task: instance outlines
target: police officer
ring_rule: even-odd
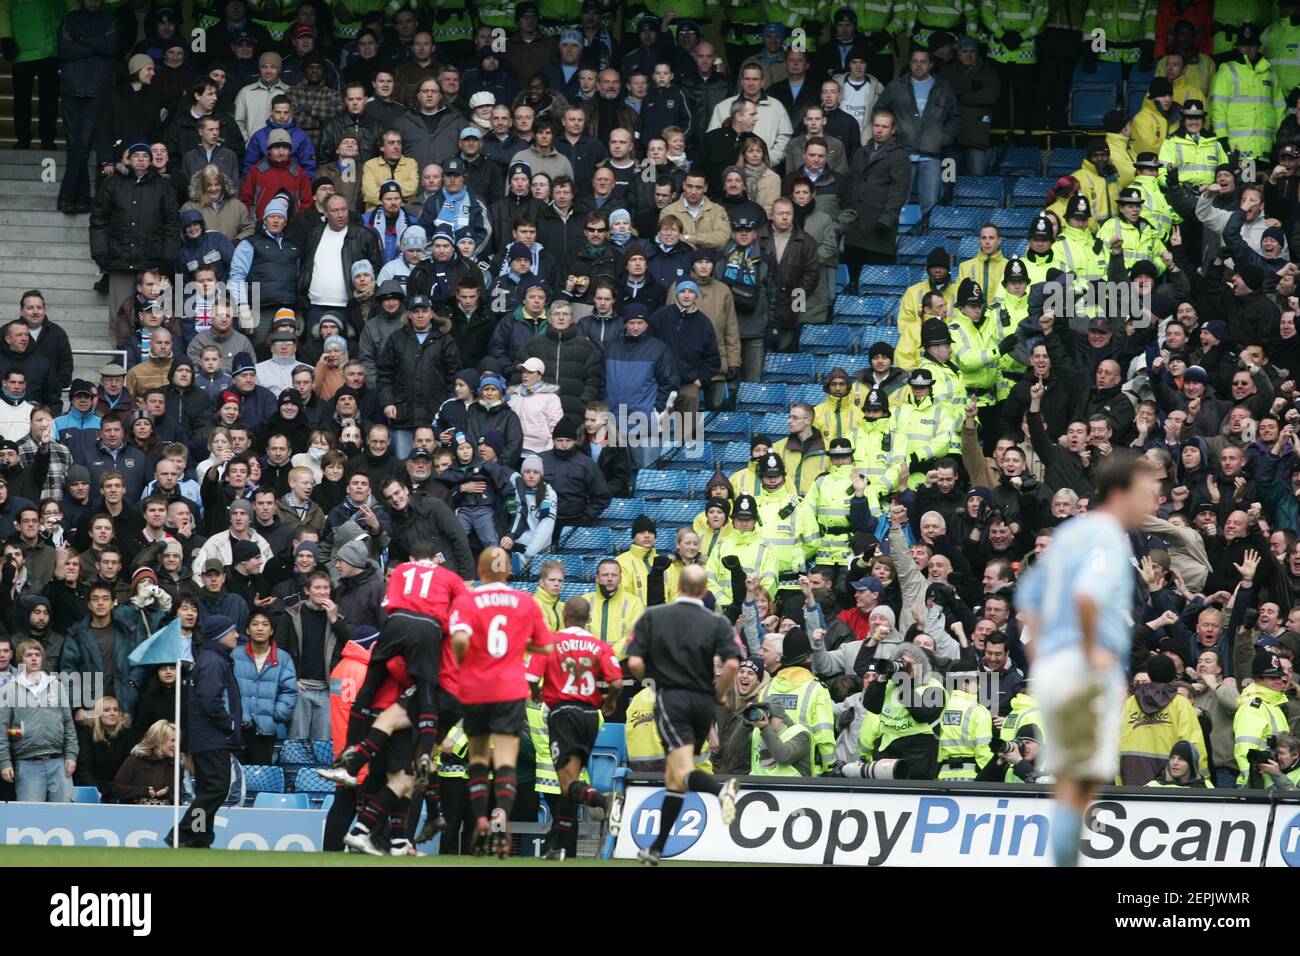
[[[947,705],[947,695],[942,684],[935,678],[926,653],[910,641],[897,646],[891,660],[897,669],[887,680],[868,684],[863,693],[863,706],[868,712],[880,715],[881,733],[876,752],[877,759],[893,758],[907,761],[909,779],[936,779],[939,743],[936,728]]]
[[[1241,691],[1233,723],[1234,743],[1234,758],[1239,772],[1237,782],[1238,787],[1262,788],[1264,784],[1260,773],[1250,759],[1251,752],[1269,750],[1268,737],[1288,733],[1289,727],[1285,713],[1287,677],[1280,659],[1270,651],[1261,650],[1255,654],[1252,666],[1253,682]]]
[[[1135,163],[1136,176],[1128,187],[1140,193],[1142,200],[1142,217],[1155,228],[1157,237],[1167,245],[1173,226],[1182,222],[1182,216],[1171,207],[1159,184],[1160,162],[1155,152],[1143,152],[1138,154]]]
[[[1125,273],[1137,262],[1152,262],[1158,275],[1164,272],[1165,264],[1161,256],[1167,249],[1156,228],[1143,214],[1144,197],[1142,191],[1131,185],[1121,190],[1118,196],[1119,215],[1107,221],[1099,231],[1099,236],[1106,245],[1110,255],[1122,255]]]
[[[993,757],[990,745],[992,739],[993,725],[991,712],[977,700],[978,674],[974,671],[949,672],[947,676],[954,688],[948,694],[947,704],[940,718],[938,759],[940,780],[974,780]]]
[[[1230,152],[1236,150],[1244,157],[1252,157],[1262,163],[1271,150],[1274,135],[1286,114],[1285,94],[1269,61],[1260,55],[1260,30],[1254,23],[1245,22],[1238,29],[1236,55],[1230,57],[1216,69],[1210,92],[1212,124],[1221,144]]]
[[[779,613],[786,613],[786,606],[797,609],[803,602],[798,578],[817,549],[818,533],[816,519],[810,507],[786,487],[784,461],[773,451],[761,462],[759,470],[761,487],[757,496],[758,528],[766,549],[771,553],[776,577],[777,603],[782,609]]]
[[[1178,184],[1199,187],[1214,182],[1216,168],[1228,162],[1228,154],[1218,140],[1203,134],[1207,114],[1203,102],[1196,99],[1189,99],[1184,103],[1181,113],[1182,120],[1178,129],[1168,137],[1159,149],[1158,157],[1161,167],[1158,178],[1162,187],[1166,184],[1173,169],[1177,171],[1174,179]]]
[[[891,429],[890,408],[888,399],[879,388],[873,388],[866,393],[862,406],[862,421],[852,438],[854,453],[854,464],[860,468],[874,487],[885,490],[885,477],[888,470],[893,441]]]
[[[718,607],[734,620],[738,616],[746,594],[746,578],[757,575],[760,585],[771,594],[776,583],[775,556],[765,545],[763,537],[757,530],[758,506],[755,497],[742,493],[735,501],[731,515],[732,530],[717,547],[706,563],[709,586]]]
[[[1008,317],[1004,326],[1004,310],[985,307],[985,295],[979,284],[969,279],[964,279],[958,293],[958,307],[951,316],[948,325],[953,341],[951,360],[958,370],[967,395],[975,397],[981,410],[982,423],[987,435],[996,420],[996,405],[999,400],[1001,374],[1000,363],[1001,359],[1000,342],[1014,333],[1016,326]]]
[[[960,453],[960,427],[963,422],[967,393],[961,373],[952,361],[953,341],[949,326],[940,319],[927,319],[922,328],[922,356],[918,368],[929,370],[934,380],[931,394],[936,406],[953,422],[954,441],[948,451]],[[982,290],[979,295],[979,305],[982,311],[983,297]]]
[[[937,458],[948,454],[954,440],[960,440],[959,430],[947,412],[935,403],[932,396],[934,376],[929,368],[917,368],[911,374],[905,399],[893,412],[890,429],[893,443],[889,469],[885,477],[886,488],[902,490],[904,485],[918,487]]]
[[[992,303],[992,308],[999,312],[998,321],[1000,326],[1008,330],[1007,336],[1013,335],[1029,315],[1029,272],[1024,262],[1019,257],[1008,260],[1003,279],[1002,295]],[[1015,342],[1004,339],[1008,346],[999,359],[1000,372],[996,384],[996,402],[1001,402],[1007,398],[1013,385],[1025,372],[1028,366],[1018,361],[1013,352]]]
[[[867,480],[866,476],[854,467],[855,451],[852,442],[845,437],[832,440],[830,448],[831,469],[818,478],[804,499],[804,505],[814,514],[818,532],[815,564],[834,566],[838,569],[846,567],[853,554],[851,541],[855,531],[868,532],[871,528],[853,528],[850,523],[850,501],[856,495],[866,495],[872,516],[880,513],[879,498],[883,488]]]
[[[1023,261],[1030,285],[1045,282],[1047,270],[1053,268],[1066,271],[1057,256],[1054,245],[1056,234],[1052,221],[1045,214],[1040,214],[1031,226],[1028,235],[1028,246]]]
[[[1086,196],[1077,193],[1067,202],[1065,223],[1053,246],[1061,271],[1072,273],[1081,280],[1092,281],[1104,279],[1106,273],[1103,246],[1089,227],[1091,216],[1091,206]]]

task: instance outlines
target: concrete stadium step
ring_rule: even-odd
[[[0,161],[0,180],[8,183],[23,182],[40,182],[49,167],[44,160],[52,158],[56,160],[53,168],[56,179],[61,178],[64,164],[56,159],[59,154],[47,153],[37,150],[15,152],[15,156],[24,158],[4,161]]]
[[[30,176],[14,176],[0,175],[0,193],[6,192],[28,196],[44,196],[49,197],[49,209],[55,209],[55,198],[58,194],[60,186],[59,182],[41,182],[38,175],[34,174]]]
[[[57,212],[57,188],[52,192],[37,191],[25,188],[20,192],[4,192],[5,187],[19,188],[19,184],[7,184],[0,181],[0,211],[9,212],[21,212],[48,213]],[[63,218],[70,222],[80,221],[71,216]],[[21,184],[25,186],[31,186],[37,184]]]
[[[16,278],[6,276],[0,288],[6,290],[23,290],[35,288],[42,292],[51,315],[58,321],[62,321],[56,313],[71,307],[95,307],[102,305],[107,308],[107,297],[93,291],[87,277],[74,277],[72,282],[59,285],[53,284],[57,277],[46,274],[32,274],[28,273]]]
[[[98,268],[90,258],[88,243],[82,243],[76,250],[76,254],[65,256],[56,263],[33,258],[30,249],[23,249],[16,253],[0,251],[0,279],[12,273],[21,273],[28,274],[40,269],[38,274],[53,275],[78,275],[91,277],[91,283],[99,274]]]
[[[56,211],[45,214],[45,223],[4,223],[4,214],[0,215],[0,247],[6,242],[31,246],[33,255],[45,256],[70,253],[75,249],[83,252],[89,248],[88,217],[83,217],[86,221],[80,225],[63,223],[64,216]],[[67,248],[54,250],[45,247],[51,245]]]
[[[80,242],[88,241],[89,214],[68,215],[61,213],[52,205],[42,209],[19,210],[7,209],[0,205],[0,228],[9,227],[35,227],[43,229],[60,228],[71,228],[81,231]]]

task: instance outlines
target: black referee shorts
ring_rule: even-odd
[[[547,727],[553,764],[557,770],[568,762],[571,756],[577,755],[584,764],[594,748],[600,727],[600,713],[589,704],[578,702],[566,702],[558,705],[550,710],[547,717]]]
[[[490,734],[519,735],[523,733],[526,726],[525,709],[525,700],[520,700],[471,705],[464,705],[463,729],[469,738],[483,737]]]
[[[685,746],[692,746],[696,755],[702,751],[715,718],[716,701],[711,693],[680,688],[658,688],[655,709],[656,728],[663,742],[666,753]]]

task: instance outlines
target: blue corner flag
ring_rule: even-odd
[[[175,663],[180,659],[182,651],[182,637],[179,619],[173,619],[169,624],[139,644],[129,655],[129,662],[137,666]]]

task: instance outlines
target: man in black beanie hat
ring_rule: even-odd
[[[553,429],[553,448],[541,454],[547,484],[555,490],[558,498],[557,517],[553,541],[559,542],[563,528],[573,525],[585,526],[593,523],[609,505],[612,496],[599,469],[593,460],[577,448],[578,425],[570,418],[564,417]]]
[[[618,555],[616,560],[622,571],[623,588],[636,594],[644,604],[649,605],[647,587],[648,577],[652,568],[657,567],[656,561],[659,556],[655,548],[657,533],[655,521],[643,513],[635,519],[632,526],[632,540],[628,550]]]
[[[904,368],[915,367],[919,357],[919,335],[924,313],[940,314],[925,308],[927,295],[932,292],[941,295],[949,312],[955,307],[957,287],[952,281],[951,258],[945,246],[935,246],[926,259],[926,278],[906,290],[900,303],[898,315],[899,340],[895,350],[895,363]]]
[[[1079,183],[1078,194],[1088,198],[1091,214],[1088,225],[1095,230],[1096,226],[1117,213],[1116,203],[1119,177],[1108,140],[1112,134],[1118,139],[1118,135],[1128,124],[1121,111],[1113,111],[1106,116],[1107,138],[1093,137],[1088,140],[1086,148],[1086,157],[1080,168],[1072,174]],[[1117,119],[1120,123],[1120,129],[1110,131]],[[1131,161],[1124,146],[1126,163]]]

